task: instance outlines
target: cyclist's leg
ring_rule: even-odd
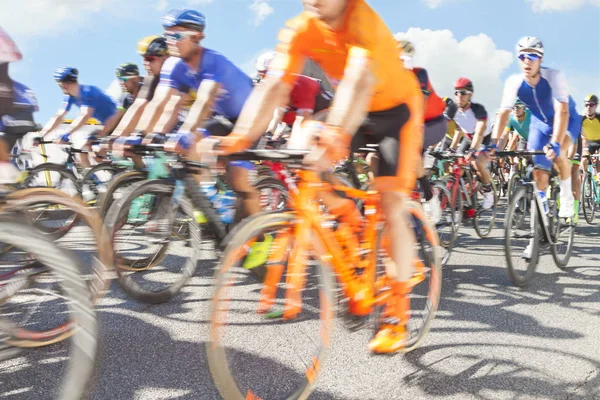
[[[444,139],[447,128],[447,123],[444,117],[440,117],[426,122],[424,128],[423,151],[423,158],[417,171],[417,176],[426,201],[424,207],[427,214],[435,225],[441,217],[441,210],[438,196],[434,194],[433,189],[428,177],[427,170],[431,168],[432,161],[429,166],[424,166],[425,160],[429,158],[427,155],[430,148]]]
[[[600,141],[588,141],[588,148],[589,154],[598,154],[600,149]],[[596,166],[596,169],[597,173],[600,173],[600,158],[596,158],[595,162]]]
[[[16,142],[22,135],[5,134],[0,137],[0,184],[8,184],[15,183],[18,177],[19,173],[18,169],[11,161],[10,157],[11,151],[14,146]]]
[[[393,352],[403,347],[406,339],[405,327],[408,320],[410,307],[408,295],[409,291],[408,282],[412,275],[412,266],[416,255],[414,234],[404,208],[404,203],[414,187],[416,180],[416,168],[421,163],[419,150],[422,145],[423,130],[422,123],[422,99],[415,98],[408,104],[403,104],[393,109],[382,112],[372,113],[368,116],[375,123],[374,135],[380,138],[379,147],[381,156],[378,175],[375,179],[376,188],[381,192],[382,207],[391,244],[391,262],[386,264],[386,272],[394,281],[395,302],[393,310],[395,320],[385,323],[368,347],[374,352]],[[400,157],[400,149],[404,149]]]
[[[487,158],[483,156],[478,156],[472,164],[475,168],[480,179],[482,184],[483,197],[482,206],[483,209],[489,209],[493,207],[495,199],[491,179],[491,174],[488,166],[489,162]],[[482,145],[488,145],[491,140],[491,134],[483,138]]]
[[[552,128],[532,116],[532,122],[530,126],[530,130],[528,140],[528,150],[535,151],[541,151],[544,147],[550,143],[551,138]],[[539,191],[545,193],[549,181],[549,177],[552,167],[552,161],[548,160],[545,155],[536,155],[532,157],[535,168],[533,172],[533,176]]]
[[[572,190],[574,198],[574,203],[575,223],[579,222],[578,221],[579,206],[581,194],[581,190],[580,167],[580,161],[581,157],[582,147],[581,137],[579,137],[576,142],[571,144],[567,155],[571,163],[571,168]]]

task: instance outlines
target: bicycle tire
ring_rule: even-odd
[[[187,216],[186,220],[193,226],[190,232],[191,244],[194,250],[192,259],[186,262],[179,278],[165,289],[155,291],[144,288],[130,277],[128,273],[137,269],[132,267],[136,264],[139,271],[146,270],[155,266],[162,261],[169,246],[170,240],[165,243],[156,254],[140,260],[134,260],[115,254],[115,268],[120,286],[128,295],[137,300],[147,303],[154,304],[164,302],[178,294],[182,287],[186,284],[196,271],[200,256],[200,228],[194,217],[194,208],[190,200],[185,196],[179,200],[179,205]],[[164,196],[165,201],[171,199],[174,191],[174,184],[166,180],[145,180],[135,183],[129,187],[123,197],[112,205],[105,219],[105,223],[110,237],[113,241],[117,230],[122,226],[121,222],[127,219],[131,203],[137,198],[145,194]]]
[[[450,209],[449,215],[445,219],[449,218],[450,220],[445,222],[450,223],[451,235],[448,241],[443,241],[440,238],[440,244],[443,248],[442,261],[442,266],[447,265],[451,256],[452,250],[457,239],[454,208],[451,202],[451,194],[442,182],[437,181],[432,183],[432,186],[438,190],[440,194],[440,206],[444,209],[446,204]],[[438,237],[440,237],[439,230],[444,227],[444,222],[440,221],[436,226],[436,231],[438,231]]]
[[[461,187],[457,185],[455,189],[454,189],[455,181],[453,176],[448,175],[440,180],[447,189],[450,194],[450,198],[452,203],[452,207],[454,211],[454,218],[455,230],[454,228],[456,239],[454,244],[455,246],[459,236],[460,228],[462,224],[464,215],[464,205],[462,199]],[[455,191],[456,190],[456,193],[452,193]],[[454,201],[452,202],[453,197]]]
[[[109,181],[105,182],[108,183],[106,190],[117,174],[124,171],[124,168],[118,166],[112,163],[108,162],[104,162],[99,164],[95,165],[87,171],[81,180],[80,186],[83,194],[83,188],[87,185],[92,190],[96,197],[92,204],[95,204],[98,200],[99,196],[101,192],[98,190],[97,183],[94,179],[95,174],[101,171],[108,171],[112,173],[112,177]]]
[[[525,275],[521,276],[518,272],[516,267],[513,263],[512,258],[513,253],[511,243],[512,221],[517,210],[517,206],[521,201],[522,198],[526,199],[523,204],[530,203],[532,209],[537,206],[535,201],[530,198],[530,194],[527,187],[521,186],[514,192],[510,202],[504,226],[505,234],[504,246],[507,263],[507,270],[510,278],[514,285],[522,287],[528,284],[533,277],[539,260],[540,236],[533,233],[531,239],[533,239],[531,252],[532,256],[528,264]],[[533,226],[539,227],[539,218],[537,210],[533,215],[535,219]]]
[[[558,186],[551,184],[550,213],[552,217],[550,224],[551,234],[553,241],[551,248],[552,256],[557,267],[564,270],[567,266],[572,254],[574,242],[574,233],[575,231],[573,218],[569,218],[567,222],[563,222],[565,218],[560,218],[559,215],[558,198],[560,190]],[[568,230],[568,244],[564,255],[559,254],[559,249],[558,251],[559,244],[557,241],[558,237],[557,233],[562,231],[563,226],[566,226]]]
[[[53,163],[42,163],[30,170],[26,179],[17,186],[22,189],[26,189],[43,188],[41,189],[53,188],[59,190],[59,188],[47,186],[30,186],[32,185],[35,174],[46,172],[56,172],[64,179],[71,181],[73,188],[77,190],[77,195],[81,196],[81,187],[77,178],[72,171],[62,165]],[[56,240],[63,236],[67,233],[77,224],[78,220],[77,218],[69,218],[64,226],[53,229],[47,228],[45,233],[51,234],[53,239]],[[72,197],[72,194],[64,192],[67,194]]]
[[[270,176],[263,176],[252,182],[252,186],[259,192],[264,189],[273,189],[277,190],[281,193],[283,201],[283,207],[276,208],[280,211],[285,208],[289,199],[289,193],[285,183],[278,179]],[[239,210],[235,213],[238,214]],[[271,211],[277,211],[275,210],[268,210]],[[238,218],[236,215],[236,221]]]
[[[218,322],[220,308],[219,303],[224,287],[229,281],[226,277],[226,272],[231,266],[231,261],[238,261],[242,259],[240,251],[244,249],[244,244],[264,230],[266,226],[292,225],[297,217],[294,213],[279,213],[261,213],[246,219],[235,228],[235,232],[227,246],[215,271],[215,282],[213,299],[211,309],[210,343],[206,347],[210,373],[216,386],[223,398],[239,400],[251,398],[256,398],[251,391],[243,394],[234,378],[227,362],[227,357],[224,347],[220,345],[220,339],[224,336],[219,334],[219,330],[224,324]],[[334,318],[334,308],[329,308],[329,312],[325,312],[321,309],[320,316],[326,320],[321,319],[321,341],[318,354],[313,361],[313,365],[322,366],[327,356]],[[324,266],[321,261],[317,262],[318,276],[324,287],[322,295],[325,299],[325,304],[333,305],[335,300],[335,287],[333,275],[329,266]],[[314,388],[320,368],[318,368],[310,380],[307,376],[298,387],[290,390],[291,394],[285,396],[284,399],[307,399]]]
[[[106,192],[100,194],[96,202],[96,207],[100,216],[105,219],[108,212],[115,200],[114,197],[116,191],[127,185],[147,179],[147,174],[141,171],[125,171],[118,174],[114,177],[106,188]]]
[[[411,334],[405,347],[399,351],[403,353],[407,353],[416,349],[422,344],[430,330],[438,308],[441,296],[442,284],[442,262],[439,247],[439,240],[435,228],[425,214],[420,204],[413,201],[407,201],[406,206],[409,213],[419,222],[420,226],[424,231],[424,234],[417,236],[417,244],[422,250],[430,269],[429,289],[427,292],[425,307],[428,310],[426,318],[424,318],[422,327],[418,329],[415,335]],[[379,330],[379,325],[384,306],[375,307],[371,316],[373,320],[373,331],[375,335]],[[426,241],[430,242],[431,250],[426,252],[425,248]],[[411,298],[411,310],[415,301]],[[413,320],[413,316],[410,317],[409,324]],[[382,243],[378,243],[379,249]],[[378,262],[378,266],[383,264]]]
[[[15,211],[22,210],[40,202],[58,204],[65,206],[72,211],[77,214],[77,218],[82,221],[91,229],[95,239],[97,248],[97,257],[94,262],[92,278],[88,282],[92,295],[92,302],[94,303],[103,296],[108,288],[110,279],[110,274],[114,267],[113,251],[108,232],[100,216],[92,209],[85,204],[81,198],[75,197],[71,197],[62,191],[50,188],[33,188],[13,192],[6,197],[6,203],[0,209],[4,211]]]
[[[592,175],[588,172],[586,172],[583,182],[582,189],[582,205],[584,217],[588,224],[593,225],[594,223],[594,219],[596,206],[595,199],[594,186],[592,180]]]
[[[41,262],[52,270],[60,279],[63,296],[70,300],[66,302],[71,312],[71,317],[77,327],[71,337],[72,346],[65,377],[61,381],[57,396],[58,400],[73,400],[80,399],[85,391],[92,376],[97,348],[97,324],[96,315],[91,303],[87,285],[82,281],[77,268],[77,262],[69,254],[41,236],[35,228],[18,223],[11,214],[5,214],[0,217],[0,242],[12,244],[35,256]],[[0,329],[13,339],[18,338],[21,333],[22,329],[3,316],[0,319]]]
[[[476,232],[480,238],[486,238],[490,235],[493,230],[495,225],[497,209],[498,199],[498,194],[495,183],[492,179],[490,182],[494,196],[494,200],[493,205],[491,209],[483,210],[483,208],[479,209],[477,199],[477,193],[472,193],[473,204],[475,205],[476,209],[476,213],[475,217],[473,221],[474,228]],[[491,212],[492,214],[490,218],[489,226],[485,227],[480,221],[480,215],[485,212]],[[483,196],[483,187],[481,182],[479,182],[478,186],[478,190]]]

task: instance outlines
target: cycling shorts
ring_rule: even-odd
[[[537,118],[535,115],[532,115],[529,135],[528,140],[528,150],[537,151],[543,150],[545,146],[549,144],[551,140],[553,127]],[[577,115],[571,115],[568,122],[567,133],[571,139],[571,143],[575,143],[579,139],[581,128],[581,117]],[[532,157],[536,168],[551,172],[552,165],[552,161],[548,159],[545,155],[537,155]]]
[[[527,140],[520,136],[519,137],[516,150],[519,151],[525,151],[527,148]]]
[[[206,131],[206,136],[216,136],[221,137],[229,135],[232,131],[236,121],[235,119],[228,119],[224,117],[220,116],[214,116],[207,120],[203,125],[203,127]],[[232,161],[227,165],[230,167],[239,167],[243,168],[247,170],[254,170],[254,164],[249,161]]]
[[[470,148],[472,144],[472,139],[466,136],[464,136],[456,151],[457,154],[466,154],[466,153]],[[482,145],[483,145],[487,146],[491,141],[491,135],[492,134],[485,136],[482,141]]]
[[[590,155],[598,153],[600,149],[600,141],[593,141],[587,140],[586,143],[586,148],[584,149],[584,153],[586,150],[588,151]]]
[[[423,147],[423,153],[430,147],[439,143],[446,137],[447,122],[443,115],[441,116],[430,120],[425,122],[424,132]]]

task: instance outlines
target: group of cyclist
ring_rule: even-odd
[[[413,67],[414,46],[409,41],[397,40],[381,18],[364,0],[339,0],[328,2],[303,1],[305,11],[287,22],[279,35],[275,50],[259,57],[254,81],[222,54],[202,46],[207,21],[202,13],[189,9],[174,9],[162,16],[163,35],[146,37],[137,44],[147,75],[144,79],[135,63],[119,65],[116,72],[125,95],[117,102],[95,86],[80,84],[76,67],[59,67],[53,75],[65,95],[62,107],[40,132],[43,137],[54,132],[74,104],[80,108],[80,114],[56,141],[65,144],[92,116],[103,125],[98,135],[108,149],[124,145],[120,138],[142,137],[150,141],[155,134],[170,134],[165,149],[199,162],[205,153],[226,155],[253,147],[265,133],[275,139],[289,135],[288,147],[310,149],[306,163],[323,172],[368,144],[379,145],[377,155],[370,159],[392,243],[390,263],[386,264],[387,273],[395,280],[394,292],[399,299],[386,314],[390,316],[368,347],[376,353],[398,352],[405,344],[409,305],[407,296],[412,262],[416,258],[413,233],[403,210],[403,200],[419,182],[424,194],[426,211],[435,222],[441,213],[438,199],[428,181],[422,155],[432,148],[462,153],[477,171],[483,185],[483,209],[493,207],[494,197],[488,165],[499,148],[541,150],[546,154],[534,157],[534,178],[543,197],[553,165],[557,168],[560,180],[560,218],[576,217],[578,182],[572,182],[570,155],[591,153],[600,149],[600,117],[596,112],[598,97],[592,95],[585,99],[586,115],[578,116],[573,99],[567,94],[565,79],[559,71],[540,66],[545,55],[541,39],[526,36],[517,43],[516,53],[522,72],[507,79],[494,127],[488,127],[488,114],[484,106],[473,101],[474,83],[463,76],[454,83],[454,100],[440,98],[433,89],[426,69]],[[17,137],[24,132],[11,133],[6,119],[23,112],[37,111],[34,97],[26,87],[7,79],[8,64],[22,58],[9,36],[0,31],[0,112],[6,137]],[[260,212],[259,196],[248,176],[253,164],[233,161],[226,170],[232,187],[240,196],[244,217]],[[353,201],[325,191],[322,198],[327,207],[352,223],[362,218]],[[9,140],[0,147],[0,179],[11,180],[6,172],[9,151],[14,143]],[[318,65],[324,74],[318,77],[302,74],[307,58]],[[335,89],[335,95],[325,89],[330,83]],[[89,166],[89,160],[81,158],[82,165]],[[21,108],[25,96],[29,101]],[[583,150],[576,151],[581,141]]]

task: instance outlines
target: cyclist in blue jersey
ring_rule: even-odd
[[[512,112],[510,115],[508,124],[506,128],[506,132],[509,136],[508,150],[512,151],[516,150],[521,151],[526,150],[531,118],[531,114],[529,110],[521,100],[517,98],[514,104]],[[516,172],[518,159],[515,158],[511,166],[509,181]]]
[[[173,9],[163,16],[162,21],[171,57],[163,64],[158,85],[153,100],[146,108],[138,125],[139,131],[143,134],[151,132],[166,133],[173,131],[178,120],[178,112],[183,108],[190,107],[185,120],[178,130],[180,134],[168,143],[167,149],[174,150],[180,149],[179,143],[187,142],[186,157],[192,160],[200,160],[201,150],[200,141],[206,136],[225,136],[230,133],[253,87],[251,78],[224,56],[216,51],[202,47],[200,43],[205,37],[204,31],[206,24],[204,15],[194,10],[184,9]],[[240,196],[245,214],[250,215],[260,211],[257,192],[252,186],[248,177],[249,170],[253,166],[249,163],[232,163],[228,169],[232,187]],[[198,134],[198,127],[203,129]]]
[[[14,183],[17,178],[19,171],[10,161],[10,153],[16,142],[26,134],[37,129],[37,125],[32,114],[38,110],[37,100],[33,92],[26,86],[11,79],[8,72],[10,63],[22,60],[22,55],[13,40],[0,28],[0,183]]]
[[[581,121],[575,109],[575,103],[566,90],[566,83],[562,74],[557,70],[540,66],[544,55],[544,48],[540,39],[533,37],[524,37],[517,43],[516,50],[522,74],[512,76],[506,82],[498,121],[494,129],[493,138],[495,144],[507,125],[511,110],[517,97],[530,109],[531,117],[528,145],[529,150],[545,150],[546,156],[534,156],[535,167],[534,177],[543,200],[549,181],[549,173],[554,162],[559,172],[560,190],[560,204],[559,217],[564,218],[572,217],[574,213],[574,195],[572,191],[571,166],[567,154],[570,145],[577,141],[581,128]]]
[[[57,69],[54,73],[54,78],[57,82],[65,95],[63,105],[55,115],[44,127],[40,133],[43,138],[56,129],[63,121],[66,115],[74,105],[80,108],[80,114],[71,124],[67,131],[60,136],[57,140],[58,143],[67,143],[71,135],[85,125],[90,118],[96,118],[104,127],[97,133],[101,137],[106,136],[115,127],[118,122],[119,114],[115,103],[112,98],[95,86],[78,84],[78,71],[75,67],[65,66]],[[90,167],[90,163],[87,157],[80,157],[80,163],[85,167]],[[89,149],[89,141],[84,147]]]

